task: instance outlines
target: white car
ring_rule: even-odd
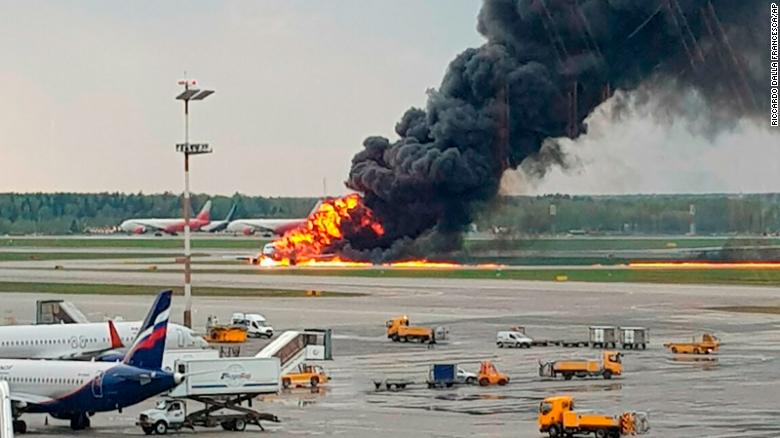
[[[476,373],[468,372],[458,366],[456,376],[456,382],[463,384],[473,384],[477,382],[477,377]]]
[[[525,348],[529,348],[532,346],[533,340],[522,332],[512,331],[501,331],[497,333],[496,343],[499,348],[510,347]]]

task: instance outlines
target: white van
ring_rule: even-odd
[[[531,338],[520,332],[514,331],[501,331],[497,333],[496,342],[499,348],[507,347],[530,348],[533,342]]]
[[[264,316],[260,314],[254,314],[234,313],[232,316],[232,324],[245,326],[248,336],[253,337],[263,337],[272,338],[274,331],[273,327],[269,324]]]

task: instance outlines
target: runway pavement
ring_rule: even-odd
[[[352,278],[327,276],[196,274],[195,281],[194,321],[201,329],[210,313],[226,320],[233,311],[255,311],[265,314],[278,330],[309,327],[332,327],[335,334],[335,361],[323,364],[335,379],[319,392],[296,390],[268,398],[254,405],[279,416],[283,422],[269,426],[268,436],[414,437],[419,436],[460,437],[473,436],[540,437],[535,425],[537,404],[546,396],[563,393],[574,395],[578,408],[617,413],[626,410],[648,411],[652,427],[649,437],[780,437],[780,337],[778,316],[719,312],[705,309],[712,306],[780,304],[778,289],[763,287],[529,282],[525,281],[392,278]],[[626,351],[624,376],[618,379],[561,382],[542,381],[537,375],[537,361],[576,357],[597,358],[601,352],[589,349],[537,348],[526,350],[497,349],[494,334],[513,325],[525,325],[532,338],[587,338],[587,326],[597,324],[644,326],[651,329],[651,347],[646,351]],[[435,362],[457,362],[474,371],[482,359],[490,359],[513,380],[504,388],[463,387],[438,391],[420,387],[402,392],[374,392],[372,379],[400,375],[423,382],[428,364]],[[135,296],[40,295],[25,293],[2,293],[2,319],[33,320],[35,298],[63,298],[73,301],[92,321],[121,314],[126,319],[141,319],[152,298]],[[180,273],[55,271],[12,268],[3,263],[0,274],[5,281],[154,284],[179,284]],[[363,293],[367,296],[335,298],[198,298],[197,286],[299,288]],[[407,314],[414,324],[448,326],[451,339],[432,350],[417,344],[395,344],[384,337],[384,321],[399,314]],[[725,342],[719,354],[705,358],[676,358],[661,347],[664,341],[685,340],[704,331],[713,331]],[[150,400],[121,413],[97,414],[93,419],[94,429],[78,435],[117,436],[143,433],[133,425],[138,412],[153,405]],[[28,415],[31,436],[71,435],[64,422],[51,419],[46,427],[42,415]],[[182,299],[175,296],[173,314],[177,321],[182,310]],[[243,354],[253,354],[261,346],[255,342],[244,347]],[[199,436],[222,436],[229,432],[199,430]]]

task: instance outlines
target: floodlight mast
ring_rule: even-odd
[[[184,102],[184,114],[185,122],[184,143],[176,144],[176,151],[184,154],[184,172],[185,186],[183,196],[184,232],[184,285],[185,307],[183,318],[184,326],[192,328],[192,299],[191,276],[191,245],[190,212],[189,163],[189,155],[207,154],[212,152],[208,143],[190,144],[189,139],[189,100],[202,100],[215,92],[211,90],[200,90],[196,88],[198,82],[194,79],[182,79],[177,82],[184,87],[184,91],[175,98]]]

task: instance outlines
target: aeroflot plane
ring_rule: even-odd
[[[113,322],[103,323],[0,326],[0,358],[37,359],[97,359],[115,360],[124,357],[124,347],[131,344],[138,334],[143,322]],[[187,327],[170,323],[167,330],[166,349],[184,348],[208,348],[207,342]]]
[[[91,426],[89,416],[97,412],[108,412],[130,406],[175,387],[184,379],[183,375],[166,372],[161,370],[172,292],[164,290],[156,299],[124,361],[120,363],[60,361],[54,360],[22,360],[0,359],[0,380],[8,381],[14,416],[14,429],[21,434],[27,430],[25,422],[17,418],[24,413],[46,413],[57,419],[69,419],[71,428],[77,431]]]

